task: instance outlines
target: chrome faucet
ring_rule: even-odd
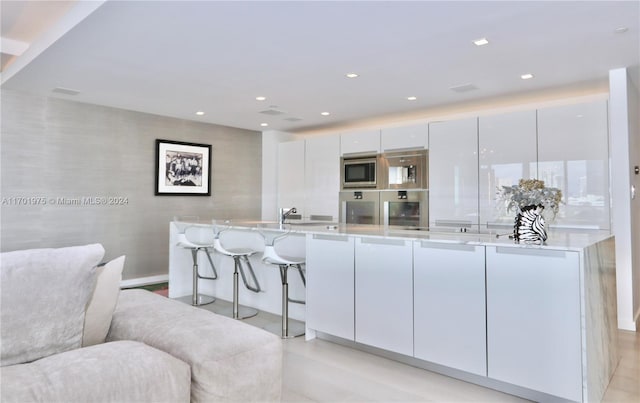
[[[281,225],[285,223],[286,218],[292,214],[298,213],[295,207],[291,207],[293,208],[280,208],[279,211],[279,224]]]

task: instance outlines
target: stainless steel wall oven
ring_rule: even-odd
[[[379,225],[380,204],[379,197],[380,192],[363,190],[359,191],[341,191],[339,195],[340,207],[340,222],[348,224],[366,224]]]
[[[382,225],[396,226],[400,226],[406,229],[427,229],[429,224],[428,215],[428,190],[386,190],[380,192],[380,216]]]
[[[380,172],[383,184],[382,189],[428,189],[428,150],[414,150],[412,151],[389,152],[382,155]]]

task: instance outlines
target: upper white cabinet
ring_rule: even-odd
[[[383,152],[396,150],[409,149],[423,149],[427,148],[428,142],[428,125],[426,124],[398,127],[381,129],[381,146]]]
[[[380,130],[370,130],[366,131],[362,131],[340,134],[341,146],[341,155],[357,153],[366,153],[375,154],[380,153],[381,148],[380,145]]]
[[[358,342],[409,356],[413,355],[413,278],[412,245],[411,241],[396,239],[368,238],[363,237],[356,240],[355,249],[355,320],[356,326],[354,339]]]
[[[304,141],[292,141],[278,144],[278,164],[277,168],[278,204],[278,208],[287,208],[296,207],[298,214],[304,215],[305,191],[305,145]]]
[[[496,247],[486,246],[487,293],[487,320],[488,376],[494,379],[557,396],[573,401],[582,401],[582,363],[580,269],[578,252],[526,248]]]
[[[460,245],[430,242],[414,242],[414,354],[416,358],[425,360],[486,377],[486,328],[485,305],[485,246]]]
[[[331,217],[329,221],[337,221],[339,209],[340,173],[340,140],[338,136],[324,136],[305,139],[305,162],[304,166],[305,178],[305,216],[310,219],[326,218]]]
[[[536,110],[529,110],[479,118],[478,138],[479,158],[479,196],[480,222],[481,228],[497,224],[513,227],[514,212],[507,213],[505,208],[496,203],[497,190],[503,186],[517,185],[520,179],[532,179],[537,177]]]
[[[306,324],[309,328],[349,340],[354,340],[355,301],[354,292],[354,238],[340,235],[308,234],[306,252],[307,287],[306,292]]]
[[[587,227],[605,229],[610,229],[608,142],[607,101],[602,101],[548,108],[538,110],[538,176],[547,186],[560,188],[563,193],[563,203],[555,222],[558,226]]]
[[[430,123],[429,128],[429,214],[430,226],[470,227],[477,231],[478,220],[478,140],[477,117],[469,119]]]

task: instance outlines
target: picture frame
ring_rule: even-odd
[[[211,145],[156,139],[155,195],[190,196],[211,196]]]

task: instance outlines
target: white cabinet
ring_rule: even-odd
[[[307,283],[306,324],[309,328],[349,340],[354,340],[354,237],[315,234],[307,234],[306,261]]]
[[[496,200],[497,191],[503,186],[517,185],[520,179],[532,179],[537,177],[536,110],[529,110],[479,118],[478,138],[479,154],[479,195],[480,227],[497,224],[512,227],[514,218],[515,212],[506,213],[506,208],[497,205]]]
[[[422,241],[414,243],[414,352],[416,358],[479,375],[486,376],[486,327],[485,304],[485,246],[460,245]]]
[[[403,240],[362,237],[356,240],[355,271],[356,282],[355,287],[356,305],[355,318],[356,326],[355,341],[361,343],[410,356],[413,354],[413,313],[412,242]]]
[[[409,149],[423,149],[427,148],[428,140],[428,125],[426,124],[388,128],[386,128],[381,130],[381,146],[383,152],[396,150]]]
[[[538,176],[547,186],[560,188],[563,193],[563,203],[555,223],[559,226],[586,227],[605,229],[610,229],[608,141],[607,101],[603,101],[540,109],[538,113]]]
[[[579,252],[510,247],[487,247],[486,249],[487,271],[487,310],[488,376],[494,379],[521,386],[575,401],[582,401],[581,331]]]
[[[367,131],[361,131],[341,134],[340,138],[341,140],[341,155],[358,153],[365,154],[365,153],[372,154],[380,153],[380,130],[371,130]]]
[[[339,209],[340,173],[340,139],[338,135],[309,138],[305,140],[305,162],[304,166],[305,178],[305,218],[312,219],[325,218],[331,221],[337,221]]]
[[[472,226],[472,229],[477,230],[478,222],[478,153],[477,118],[431,123],[429,127],[429,212],[430,226]]]
[[[305,161],[305,145],[304,141],[281,142],[278,146],[277,187],[278,185],[278,208],[285,208],[296,207],[298,214],[304,215],[305,189],[305,175],[304,171]]]

